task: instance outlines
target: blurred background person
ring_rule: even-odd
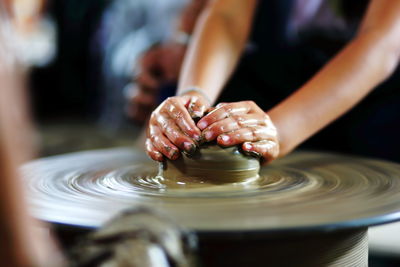
[[[175,92],[177,79],[184,54],[196,21],[205,4],[206,0],[171,0],[167,1],[159,0],[142,1],[118,0],[113,3],[103,17],[99,39],[104,57],[102,71],[104,80],[103,89],[105,102],[103,107],[102,120],[108,126],[113,125],[117,126],[126,116],[140,125],[144,123],[154,108],[164,99]]]

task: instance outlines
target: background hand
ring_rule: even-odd
[[[128,105],[127,110],[128,116],[137,122],[141,123],[145,122],[152,112],[157,106],[159,99],[160,87],[167,84],[176,83],[186,49],[186,46],[178,43],[171,42],[154,46],[144,53],[140,61],[140,70],[138,74],[135,78],[136,87],[133,94],[128,94]]]

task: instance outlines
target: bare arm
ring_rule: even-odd
[[[138,122],[146,122],[152,111],[156,108],[159,95],[159,91],[163,84],[171,84],[177,81],[181,66],[186,50],[188,44],[196,22],[200,14],[205,7],[208,0],[191,0],[182,11],[179,17],[174,33],[170,36],[168,40],[160,44],[151,47],[143,53],[138,63],[140,71],[135,77],[135,81],[138,86],[138,90],[134,93],[127,95],[127,104],[126,111],[128,116]]]
[[[190,35],[193,31],[198,18],[201,13],[209,0],[191,0],[191,1],[184,9],[180,17],[179,22],[177,29],[178,30],[184,32]]]
[[[232,72],[237,63],[248,37],[256,4],[255,0],[244,1],[242,0],[220,0],[218,1],[211,1],[203,12],[196,26],[192,42],[185,58],[179,82],[178,95],[193,86],[201,89],[213,103],[215,101]]]
[[[177,96],[167,99],[152,113],[147,133],[146,149],[150,157],[155,160],[162,161],[165,156],[172,160],[178,158],[181,150],[191,153],[195,150],[201,135],[192,118],[202,117],[205,111],[216,99],[232,72],[240,56],[249,33],[254,9],[256,5],[256,0],[210,0],[195,27],[194,35],[188,52],[185,57],[183,68],[180,78]],[[191,90],[194,86],[200,90]]]
[[[400,1],[382,0],[373,0],[370,5],[364,17],[363,22],[356,37],[307,83],[289,97],[265,114],[259,110],[254,103],[246,101],[222,105],[199,121],[197,125],[211,140],[216,138],[219,145],[231,145],[242,144],[243,151],[259,154],[267,163],[278,156],[282,156],[290,152],[299,144],[346,112],[356,104],[380,83],[390,76],[398,64],[400,48]]]
[[[278,130],[280,142],[280,156],[285,155],[306,139],[346,112],[357,103],[375,87],[391,75],[399,61],[400,43],[400,1],[384,0],[372,0],[357,36],[341,51],[317,74],[301,88],[285,100],[268,112]]]

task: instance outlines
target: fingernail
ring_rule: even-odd
[[[219,136],[221,140],[225,143],[229,142],[230,141],[230,137],[227,135],[221,135]]]
[[[170,155],[170,158],[173,160],[177,159],[179,156],[179,152],[174,150]]]
[[[183,143],[185,152],[189,154],[189,155],[194,154],[194,153],[196,150],[196,146],[193,144],[189,142],[185,142]]]
[[[251,151],[244,151],[244,153],[250,156],[258,158],[261,158],[261,154],[257,153],[259,152]]]
[[[198,145],[202,145],[203,144],[207,141],[203,135],[202,135],[198,141]]]
[[[162,154],[158,152],[158,153],[155,154],[157,162],[158,161],[162,161],[163,159],[163,158]]]
[[[194,134],[193,137],[198,143],[202,138],[200,135]]]
[[[197,126],[199,127],[197,128],[200,128],[202,130],[206,128],[208,126],[206,122],[204,121],[200,121]]]
[[[199,111],[193,111],[193,114],[195,118],[201,118],[202,117],[202,113]]]
[[[189,110],[189,114],[193,120],[199,120],[201,117],[201,113],[199,116],[199,113],[195,111],[191,110]]]
[[[244,145],[243,145],[245,150],[251,150],[253,147],[251,143],[244,143]]]
[[[214,134],[210,131],[206,131],[204,134],[205,139],[208,141],[210,141],[212,139],[213,135]]]

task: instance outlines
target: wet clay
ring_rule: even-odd
[[[160,164],[159,171],[159,178],[179,183],[180,181],[186,183],[192,181],[202,182],[214,184],[239,183],[243,183],[255,181],[259,176],[260,164],[259,159],[242,154],[236,146],[223,148],[217,145],[206,145],[198,149],[194,155],[190,155],[182,154],[182,156],[176,160],[167,160]]]

